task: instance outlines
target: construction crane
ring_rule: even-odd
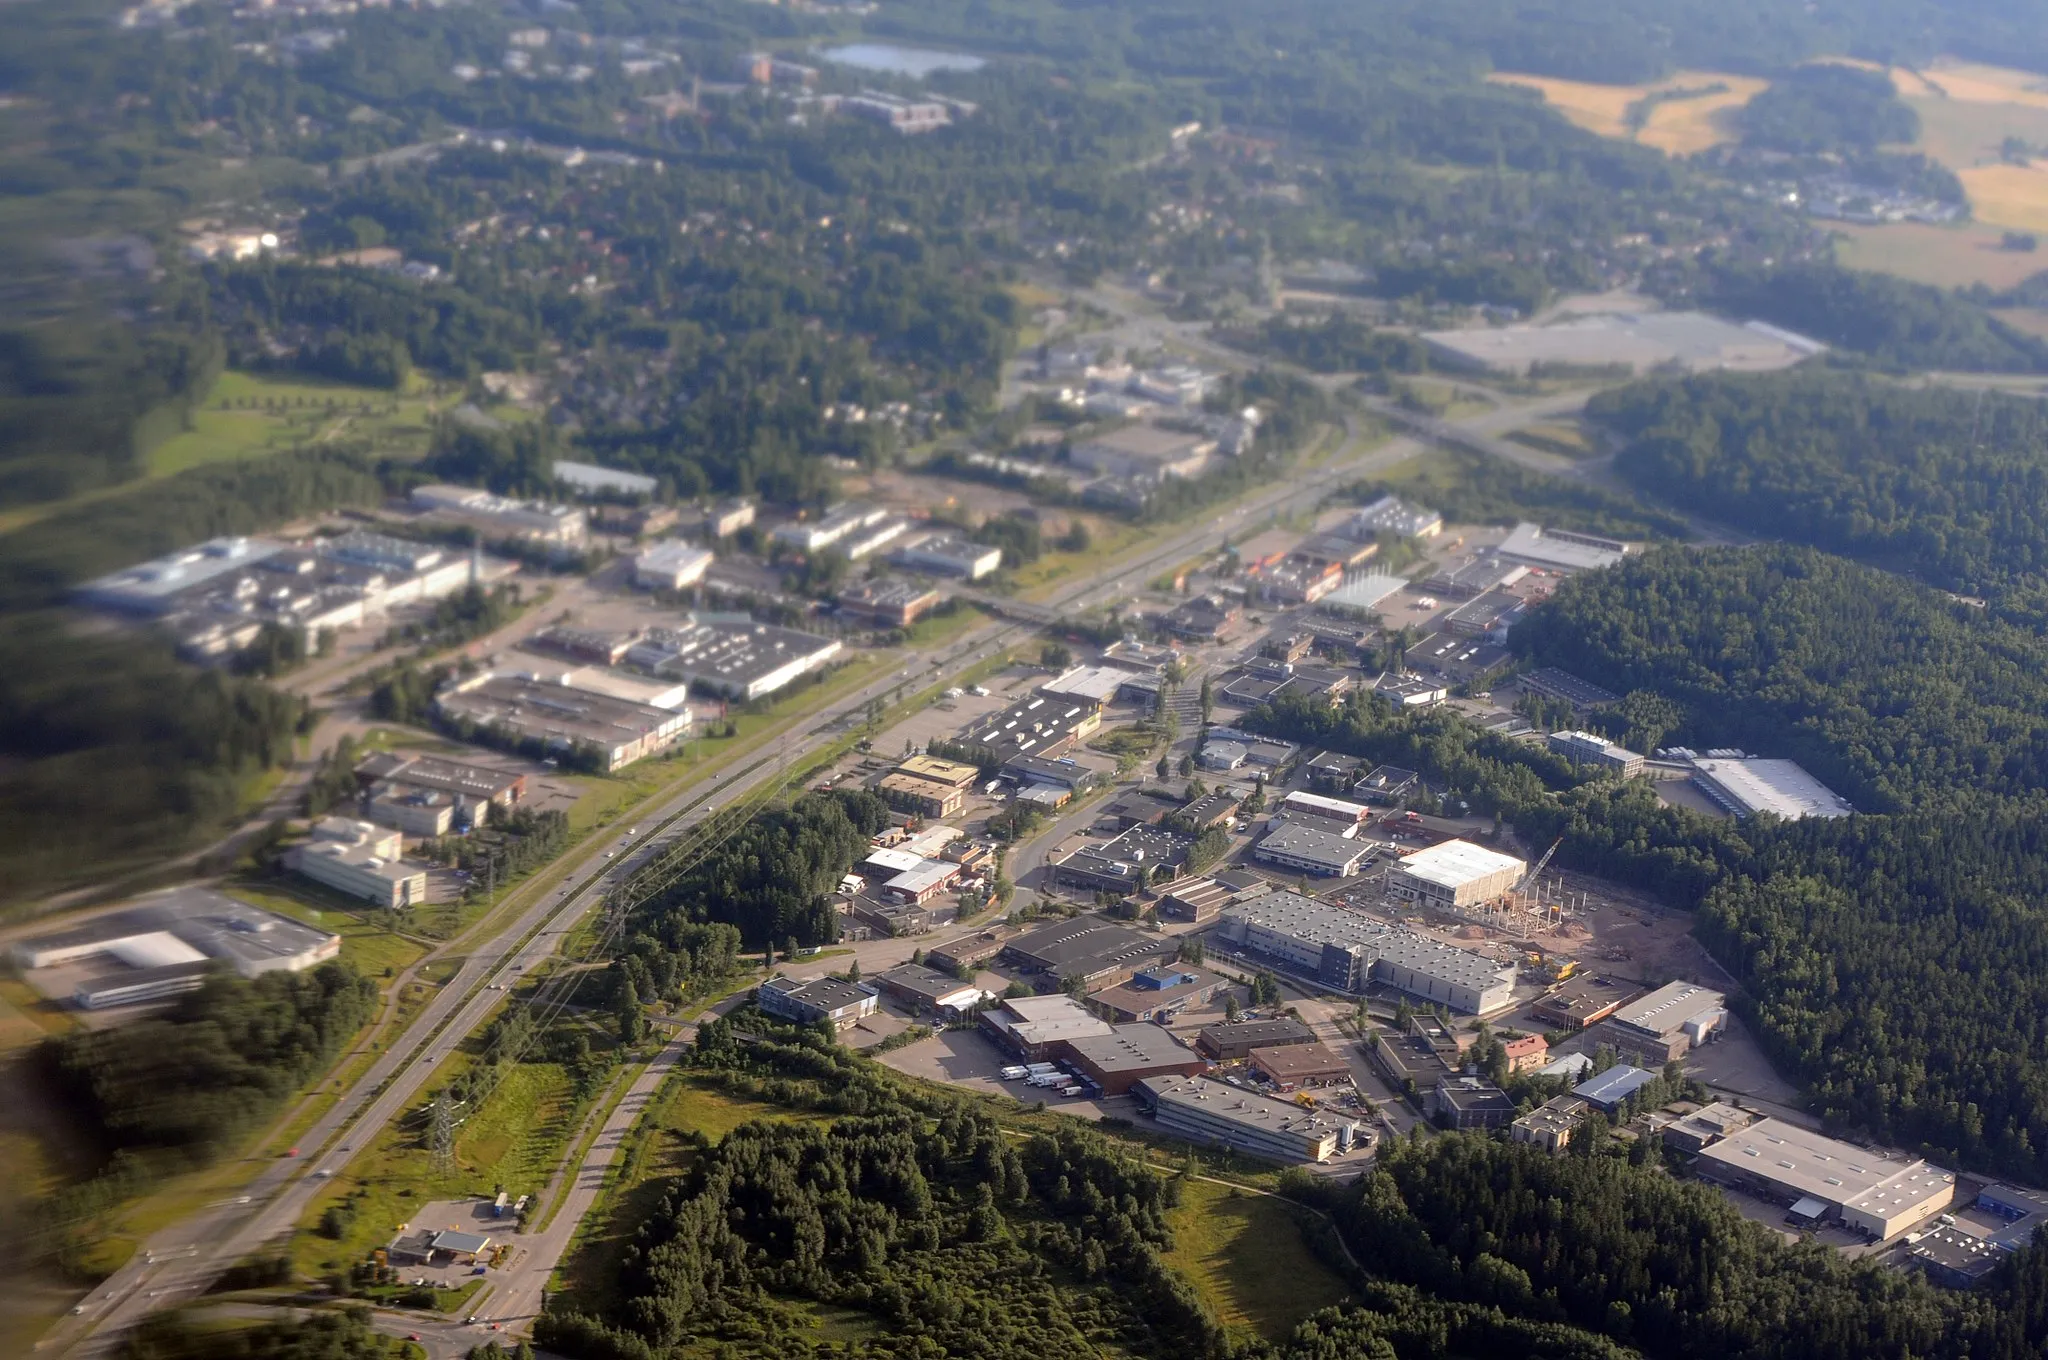
[[[1536,883],[1542,872],[1563,842],[1564,837],[1560,836],[1544,853],[1529,870],[1516,886],[1515,891],[1519,893],[1532,888]]]

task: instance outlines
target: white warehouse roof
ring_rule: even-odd
[[[1521,871],[1527,869],[1526,861],[1461,840],[1452,840],[1405,855],[1399,862],[1400,869],[1418,879],[1452,889],[1508,870]]]
[[[1849,816],[1855,808],[1791,760],[1703,758],[1692,761],[1699,781],[1709,796],[1739,817],[1767,811],[1788,819]]]

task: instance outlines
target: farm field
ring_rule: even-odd
[[[2048,267],[2048,255],[2006,249],[2003,244],[2004,229],[1981,223],[1961,223],[1950,226],[1903,223],[1880,226],[1832,224],[1839,237],[1836,259],[1846,267],[1887,273],[1940,287],[1963,287],[1980,283],[1999,291],[2010,288]]]
[[[1343,1283],[1311,1253],[1293,1216],[1298,1211],[1281,1199],[1242,1192],[1210,1181],[1191,1180],[1184,1183],[1182,1203],[1169,1215],[1175,1246],[1164,1254],[1166,1262],[1193,1283],[1220,1320],[1231,1329],[1252,1332],[1267,1340],[1280,1340],[1308,1315],[1341,1302],[1348,1293]]]
[[[1677,156],[1693,155],[1735,138],[1729,114],[1745,105],[1769,84],[1761,79],[1723,73],[1684,70],[1656,83],[1637,85],[1606,85],[1503,72],[1490,76],[1492,82],[1534,89],[1576,125],[1603,136],[1632,141]],[[1692,96],[1664,98],[1649,109],[1639,128],[1631,126],[1630,108],[1655,95],[1671,95],[1687,91],[1703,92]]]

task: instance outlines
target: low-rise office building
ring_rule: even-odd
[[[445,485],[429,485],[413,489],[410,499],[415,508],[455,522],[470,525],[484,534],[564,547],[580,544],[587,538],[588,522],[586,513],[580,508],[552,503],[509,499],[479,489]]]
[[[1657,1074],[1628,1064],[1619,1064],[1590,1078],[1573,1088],[1572,1094],[1584,1100],[1603,1113],[1611,1114],[1620,1109],[1657,1078]]]
[[[737,498],[716,504],[704,514],[703,531],[714,539],[729,537],[752,525],[756,519],[757,507],[749,498]]]
[[[1925,1161],[1872,1152],[1776,1119],[1763,1119],[1703,1149],[1696,1164],[1701,1176],[1762,1194],[1790,1206],[1790,1218],[1807,1223],[1839,1221],[1845,1228],[1885,1241],[1941,1213],[1953,1203],[1957,1190],[1955,1175]]]
[[[1504,1032],[1498,1036],[1511,1073],[1537,1070],[1549,1062],[1549,1043],[1543,1034],[1514,1034]]]
[[[403,835],[418,838],[430,838],[448,835],[453,828],[460,801],[457,796],[441,791],[382,784],[368,791],[362,801],[363,817],[376,825],[395,829]]]
[[[1206,1006],[1231,985],[1227,980],[1204,969],[1176,964],[1162,964],[1137,971],[1128,981],[1091,993],[1086,1000],[1090,1007],[1115,1024],[1166,1023],[1187,1010]]]
[[[330,816],[314,824],[312,840],[287,852],[288,867],[344,894],[388,909],[401,909],[426,902],[427,867],[402,860],[400,834],[365,822]]]
[[[756,1002],[764,1013],[800,1024],[813,1024],[829,1020],[835,1030],[844,1031],[877,1012],[879,992],[864,982],[830,978],[801,982],[777,975],[760,984],[756,992]]]
[[[1516,886],[1527,873],[1528,865],[1523,860],[1461,840],[1451,840],[1401,857],[1389,879],[1389,891],[1398,899],[1454,911],[1495,902]]]
[[[941,603],[944,597],[937,591],[919,583],[894,578],[872,578],[851,584],[840,591],[835,600],[842,611],[867,619],[878,625],[893,628],[907,628]]]
[[[1282,1016],[1269,1019],[1248,1020],[1207,1027],[1197,1032],[1196,1043],[1197,1049],[1219,1063],[1247,1058],[1258,1049],[1316,1043],[1314,1031],[1297,1019]]]
[[[1156,1024],[1128,1023],[1113,1025],[1108,1035],[1078,1036],[1066,1042],[1070,1059],[1107,1097],[1127,1094],[1138,1081],[1166,1077],[1191,1076],[1206,1069],[1206,1061],[1175,1038],[1170,1031]]]
[[[1251,1050],[1248,1064],[1284,1094],[1303,1089],[1317,1089],[1333,1085],[1348,1085],[1352,1080],[1351,1070],[1344,1057],[1320,1042],[1302,1044],[1268,1046]]]
[[[1055,759],[1031,755],[1017,755],[1005,760],[1001,767],[1002,775],[1020,785],[1019,798],[1026,798],[1049,787],[1059,790],[1064,795],[1050,802],[1051,807],[1061,806],[1070,797],[1092,790],[1099,783],[1095,772],[1070,760]]]
[[[1356,1146],[1363,1136],[1355,1123],[1321,1111],[1253,1093],[1198,1076],[1141,1080],[1131,1088],[1138,1101],[1166,1131],[1197,1142],[1218,1145],[1283,1163],[1321,1163]]]
[[[451,723],[499,731],[518,741],[533,742],[546,749],[589,752],[603,771],[612,772],[666,749],[688,733],[692,721],[688,711],[670,711],[585,690],[487,671],[453,684],[435,695],[436,709]]]
[[[957,815],[964,808],[965,797],[962,790],[899,772],[885,775],[875,785],[876,790],[892,808],[928,818],[943,818]]]
[[[553,479],[579,493],[589,495],[652,496],[658,488],[658,479],[646,475],[568,460],[556,460],[553,465]]]
[[[1354,537],[1368,541],[1382,534],[1400,538],[1423,539],[1436,537],[1444,529],[1441,515],[1424,507],[1410,504],[1391,494],[1387,494],[1361,508],[1346,524],[1347,531]]]
[[[1187,478],[1199,475],[1216,449],[1216,440],[1204,435],[1168,430],[1156,426],[1136,424],[1077,441],[1070,447],[1069,460],[1076,466],[1116,478],[1155,483],[1172,478]]]
[[[1514,1120],[1511,1126],[1511,1137],[1514,1142],[1533,1145],[1552,1153],[1560,1153],[1567,1149],[1591,1109],[1586,1101],[1574,1095],[1565,1095],[1551,1099],[1535,1110]]]
[[[979,770],[971,764],[943,759],[925,754],[914,754],[903,759],[895,768],[901,773],[963,791],[975,784],[980,778]]]
[[[1597,734],[1583,731],[1560,731],[1551,733],[1547,739],[1547,748],[1577,765],[1616,772],[1626,778],[1640,774],[1644,766],[1644,756],[1611,742]]]
[[[1425,1102],[1429,1115],[1442,1127],[1456,1130],[1501,1128],[1509,1124],[1516,1118],[1516,1105],[1500,1088],[1481,1078],[1470,1076],[1452,1076],[1445,1079],[1432,1088]]]
[[[771,533],[771,540],[777,546],[809,554],[837,546],[848,537],[865,530],[870,530],[890,519],[892,514],[886,507],[856,502],[838,505],[816,520],[799,520],[778,527]]]

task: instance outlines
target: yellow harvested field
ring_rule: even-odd
[[[1977,216],[1986,223],[2034,232],[2048,232],[2048,163],[2035,162],[2027,165],[1995,165],[1970,168],[1958,171]]]
[[[2048,77],[2031,72],[1943,58],[1938,59],[1927,68],[1923,85],[1933,85],[1933,93],[1958,101],[2012,105],[2048,109]],[[1901,92],[1906,93],[1905,85],[1900,84]]]
[[[1680,157],[1706,150],[1734,138],[1729,114],[1754,98],[1769,83],[1760,79],[1715,72],[1683,71],[1651,85],[1607,85],[1501,72],[1488,77],[1496,83],[1532,88],[1576,125],[1600,135],[1636,142]],[[1706,88],[1716,85],[1726,86],[1724,91],[1695,97],[1662,101],[1654,106],[1640,132],[1630,132],[1629,109],[1653,94]]]
[[[2002,229],[1982,223],[1964,223],[1948,226],[1907,223],[1870,226],[1835,223],[1830,226],[1840,237],[1836,260],[1846,267],[1885,273],[1944,288],[1963,287],[1980,283],[1998,291],[2010,288],[2048,267],[2048,252],[2032,253],[2004,249]]]
[[[2048,310],[2036,308],[2003,308],[1994,311],[1994,315],[2006,324],[2023,333],[2041,339],[2048,340]]]

